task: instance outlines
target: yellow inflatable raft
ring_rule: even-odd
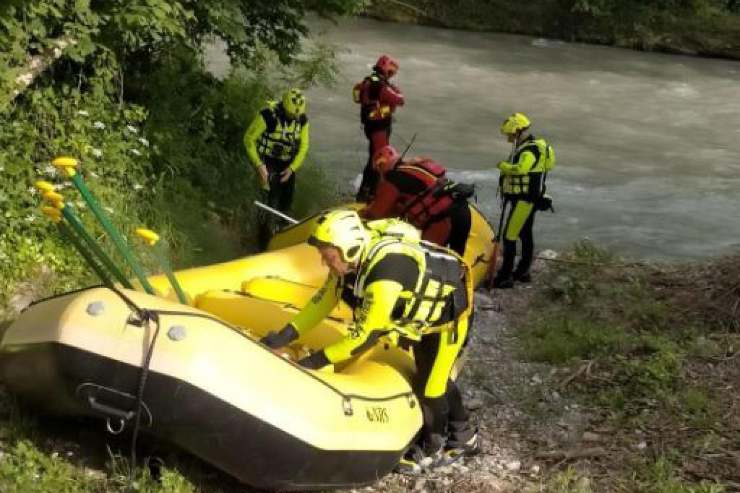
[[[191,302],[190,307],[174,302],[174,293],[161,275],[150,278],[161,298],[135,291],[91,288],[44,300],[30,306],[7,330],[0,346],[0,376],[11,391],[48,412],[63,415],[100,417],[112,434],[131,430],[138,419],[141,431],[176,444],[251,486],[282,491],[362,486],[391,471],[422,424],[421,409],[409,383],[415,370],[412,354],[390,344],[378,343],[374,349],[340,367],[318,371],[306,370],[255,342],[259,337],[284,325],[319,286],[327,274],[314,248],[302,243],[311,227],[310,219],[276,236],[269,252],[221,264],[176,272],[177,277]],[[343,337],[351,313],[345,305],[337,307],[331,317],[288,350],[295,358]],[[480,282],[491,250],[493,231],[476,211],[466,259],[473,264],[476,280]]]

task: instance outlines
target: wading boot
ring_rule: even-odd
[[[514,281],[512,277],[501,278],[497,276],[493,282],[493,289],[509,289],[514,287]]]

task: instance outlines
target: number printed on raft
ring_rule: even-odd
[[[371,407],[366,409],[366,415],[369,421],[384,424],[390,421],[388,412],[385,407]]]

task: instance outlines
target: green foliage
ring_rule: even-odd
[[[274,60],[263,58],[260,66],[252,71],[240,66],[221,81],[203,72],[191,52],[181,51],[168,57],[168,63],[134,84],[146,85],[146,92],[140,101],[151,110],[145,131],[152,141],[156,173],[160,174],[163,193],[157,193],[157,209],[169,212],[174,224],[196,242],[194,248],[212,253],[219,252],[210,261],[232,258],[236,252],[232,245],[248,244],[256,226],[253,201],[261,196],[255,173],[247,159],[243,141],[244,132],[254,116],[263,108],[268,99],[276,97],[294,81],[275,83],[273,79],[284,80],[286,69],[279,69]],[[338,193],[322,168],[310,158],[299,171],[293,213],[301,217],[337,203]],[[299,63],[289,71],[308,86],[316,84],[317,73]],[[326,57],[321,65],[333,66],[333,52],[322,51],[309,57]],[[229,231],[239,231],[238,236],[215,246],[214,240],[228,236]],[[196,262],[197,255],[190,260],[181,259],[180,266]],[[333,80],[333,74],[322,73],[329,80]],[[168,187],[177,193],[166,193]],[[204,227],[211,233],[204,234]]]
[[[520,339],[524,353],[530,360],[558,364],[567,363],[575,359],[590,359],[623,350],[630,338],[624,328],[588,319],[577,317],[540,320],[532,325],[524,328],[520,333]]]
[[[634,478],[625,485],[626,490],[638,493],[722,493],[726,491],[725,487],[718,483],[705,481],[698,483],[690,483],[682,480],[676,472],[676,468],[672,461],[664,455],[655,460],[641,465],[637,468]]]
[[[308,86],[317,82],[330,82],[335,72],[333,48],[317,44],[302,55],[298,49],[299,38],[305,31],[302,18],[309,8],[327,16],[352,11],[358,4],[353,0],[326,2],[220,0],[215,2],[148,0],[117,0],[103,3],[84,0],[47,0],[40,2],[10,1],[0,6],[0,149],[0,201],[5,229],[0,233],[0,274],[5,282],[0,294],[1,308],[21,282],[41,275],[49,282],[30,283],[30,299],[94,281],[69,245],[59,239],[55,227],[38,213],[39,198],[31,187],[38,178],[51,179],[84,218],[86,226],[104,241],[104,248],[117,258],[70,185],[54,174],[50,161],[62,153],[82,159],[83,175],[94,193],[111,211],[112,218],[126,236],[143,223],[169,239],[174,267],[224,260],[244,253],[241,244],[248,244],[254,224],[251,203],[258,193],[241,138],[248,123],[269,97],[289,85]],[[49,57],[48,49],[62,38],[74,41],[54,66],[36,78],[33,86],[8,105],[17,74],[25,72],[30,56]],[[221,82],[203,71],[203,42],[214,35],[221,36],[238,70]],[[310,159],[301,171],[298,192],[326,187],[326,176]],[[311,204],[298,200],[298,216],[326,206],[337,194],[327,193]],[[295,60],[293,68],[283,68],[280,61]],[[159,270],[151,258],[146,258],[148,269]]]
[[[590,480],[586,477],[579,475],[575,468],[569,466],[566,470],[556,473],[539,491],[546,493],[593,493]]]
[[[146,197],[153,184],[149,156],[149,142],[140,134],[140,125],[146,115],[141,107],[127,105],[121,109],[112,101],[63,85],[56,88],[46,87],[32,94],[27,104],[17,106],[14,111],[0,114],[0,146],[4,151],[0,157],[0,167],[4,178],[0,185],[0,202],[5,226],[0,236],[0,274],[9,286],[26,277],[35,267],[44,265],[61,276],[61,287],[69,287],[71,278],[92,279],[83,275],[85,268],[70,246],[60,239],[55,227],[38,211],[40,199],[32,183],[41,178],[54,182],[60,193],[84,216],[87,229],[97,232],[97,227],[89,215],[84,213],[84,204],[66,181],[59,176],[49,161],[60,154],[82,157],[83,175],[91,189],[111,211],[112,218],[120,223],[122,218],[132,226],[152,219],[152,209],[148,206]],[[153,226],[158,226],[161,222],[154,221]],[[4,290],[0,297],[8,295]]]
[[[408,0],[401,2],[390,0],[375,0],[370,10],[371,14],[384,18],[416,21],[455,28],[516,33],[650,50],[702,54],[740,59],[740,2],[733,0],[539,0],[525,2],[514,2],[503,0]]]
[[[127,77],[134,68],[145,74],[148,68],[156,66],[160,56],[178,47],[183,47],[200,54],[205,42],[217,36],[226,43],[228,53],[235,64],[250,64],[259,46],[265,46],[276,53],[284,63],[299,53],[301,37],[308,32],[303,20],[307,12],[313,10],[324,16],[348,14],[357,10],[361,4],[360,0],[334,0],[327,2],[292,0],[223,0],[204,2],[188,0],[118,0],[92,3],[88,0],[46,0],[38,2],[11,0],[0,5],[0,46],[4,47],[0,55],[0,98],[13,89],[15,77],[27,63],[27,56],[41,53],[54,46],[55,39],[66,38],[75,42],[65,55],[82,70],[86,73],[95,63],[95,59],[106,53],[113,54],[114,65],[109,67],[113,71],[125,66]]]
[[[627,394],[633,397],[652,396],[665,396],[667,392],[673,392],[679,379],[684,359],[684,354],[675,343],[666,337],[646,336],[641,339],[641,344],[633,349],[633,353],[623,356],[617,356],[618,364],[615,373],[616,378],[623,386]]]
[[[555,364],[567,364],[577,360],[596,360],[612,385],[599,387],[600,380],[592,381],[600,404],[632,416],[647,401],[671,412],[687,409],[685,413],[690,419],[701,420],[708,416],[703,410],[711,409],[711,403],[702,404],[698,393],[686,394],[684,400],[676,398],[683,383],[683,371],[690,354],[716,355],[720,351],[718,345],[698,335],[698,329],[681,315],[650,283],[650,267],[630,264],[621,264],[610,254],[587,243],[580,243],[564,258],[565,262],[553,264],[544,281],[544,286],[527,321],[522,326],[519,333],[522,351],[527,359]]]
[[[93,488],[94,482],[57,455],[48,455],[40,451],[31,442],[24,440],[18,442],[4,454],[3,459],[0,463],[0,488],[3,492],[12,493],[48,493],[52,492],[69,493],[88,491]]]
[[[29,439],[19,439],[3,451],[3,456],[0,462],[0,490],[6,493],[82,493],[103,491],[113,493],[130,493],[134,492],[149,493],[194,493],[199,490],[177,470],[163,467],[159,478],[154,478],[147,467],[138,467],[132,470],[126,459],[116,456],[112,456],[105,471],[97,471],[75,465],[62,453],[45,451]]]

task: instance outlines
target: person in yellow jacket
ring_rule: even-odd
[[[365,227],[354,210],[334,210],[321,216],[309,242],[317,248],[330,273],[325,283],[305,307],[282,330],[268,334],[260,341],[272,349],[279,349],[309,331],[328,315],[341,299],[347,302],[354,311],[354,320],[345,338],[299,361],[305,368],[316,369],[352,358],[371,348],[381,339],[412,344],[417,368],[414,386],[422,404],[424,420],[420,444],[410,448],[399,467],[411,473],[453,462],[464,455],[478,452],[478,436],[476,430],[470,426],[460,391],[451,377],[455,363],[467,339],[469,317],[473,308],[472,284],[469,269],[462,259],[451,250],[428,243],[403,235],[378,233]]]
[[[521,113],[515,113],[506,119],[501,127],[501,132],[513,146],[513,151],[509,161],[500,161],[497,166],[501,174],[500,184],[503,197],[502,215],[509,205],[509,213],[503,228],[503,258],[502,265],[493,281],[493,288],[512,288],[515,281],[526,283],[531,281],[530,269],[533,259],[534,250],[533,227],[536,210],[552,209],[552,202],[545,194],[545,181],[547,173],[555,166],[554,151],[546,141],[529,133],[531,123],[528,117]],[[514,265],[517,247],[517,240],[521,240],[521,257],[514,271]]]
[[[252,121],[244,135],[244,143],[249,160],[256,169],[264,195],[263,200],[270,206],[288,214],[292,205],[295,187],[295,174],[304,162],[309,148],[309,124],[306,112],[306,99],[301,90],[293,88],[286,92],[280,102],[271,101]],[[265,247],[272,233],[273,218],[260,213],[259,239],[261,246]]]

